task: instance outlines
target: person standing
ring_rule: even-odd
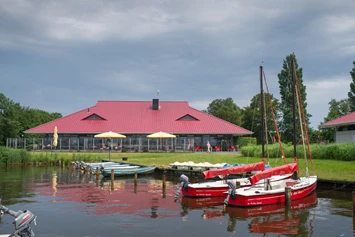
[[[209,154],[211,151],[211,146],[208,140],[207,143],[207,150]]]

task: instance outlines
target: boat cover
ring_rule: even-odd
[[[217,169],[205,171],[202,174],[203,178],[207,179],[209,178],[213,178],[220,175],[226,176],[224,175],[236,174],[244,172],[261,171],[262,171],[265,169],[265,165],[263,161],[260,162],[249,164],[239,166],[235,166],[226,168]]]
[[[261,172],[256,174],[251,177],[251,184],[253,185],[262,179],[268,178],[274,175],[280,175],[294,173],[292,172],[298,171],[298,168],[297,163],[290,163],[292,164],[287,164],[280,166],[272,168],[267,169]]]

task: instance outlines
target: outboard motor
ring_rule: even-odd
[[[227,198],[224,200],[224,204],[227,205],[228,205],[228,201],[230,197],[233,199],[235,199],[236,195],[236,187],[233,183],[232,181],[228,181],[227,183],[229,187]]]
[[[189,178],[186,175],[182,174],[179,178],[180,182],[181,181],[179,189],[175,192],[175,198],[179,196],[181,191],[182,187],[184,187],[186,191],[188,188],[188,182]]]
[[[9,214],[15,218],[15,219],[13,223],[15,228],[15,232],[8,236],[15,237],[35,237],[35,235],[30,225],[33,223],[36,225],[36,220],[37,216],[36,216],[31,212],[27,210],[22,211],[20,210],[16,212],[6,207],[1,205],[1,197],[0,200],[0,211],[1,215],[0,217],[5,214]]]
[[[76,169],[80,169],[80,167],[81,163],[79,161],[75,161],[75,164],[74,165]]]

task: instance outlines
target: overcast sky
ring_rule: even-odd
[[[191,107],[202,110],[207,108],[213,100],[231,97],[237,105],[243,108],[249,104],[252,97],[259,92],[259,66],[263,63],[270,91],[276,98],[280,98],[277,77],[286,56],[294,52],[303,71],[303,79],[307,89],[308,113],[312,114],[311,126],[316,127],[328,113],[330,99],[345,99],[350,88],[352,63],[355,59],[355,1],[351,0],[300,0],[296,1],[278,0],[229,1],[223,0],[81,0],[0,0],[0,93],[24,106],[67,115],[94,105],[99,100],[152,100],[160,90],[159,99],[166,101],[188,101]]]

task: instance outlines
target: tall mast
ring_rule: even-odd
[[[261,105],[260,109],[261,113],[261,134],[262,152],[262,159],[263,161],[265,156],[264,149],[264,133],[265,129],[264,124],[264,107],[263,84],[263,68],[264,67],[260,66],[260,101]]]
[[[291,88],[292,92],[292,105],[293,115],[292,113],[293,119],[293,137],[294,155],[294,159],[296,162],[296,133],[297,135],[296,126],[296,116],[295,93],[295,79],[294,62],[294,56],[292,53],[291,60],[291,68],[292,84]]]

